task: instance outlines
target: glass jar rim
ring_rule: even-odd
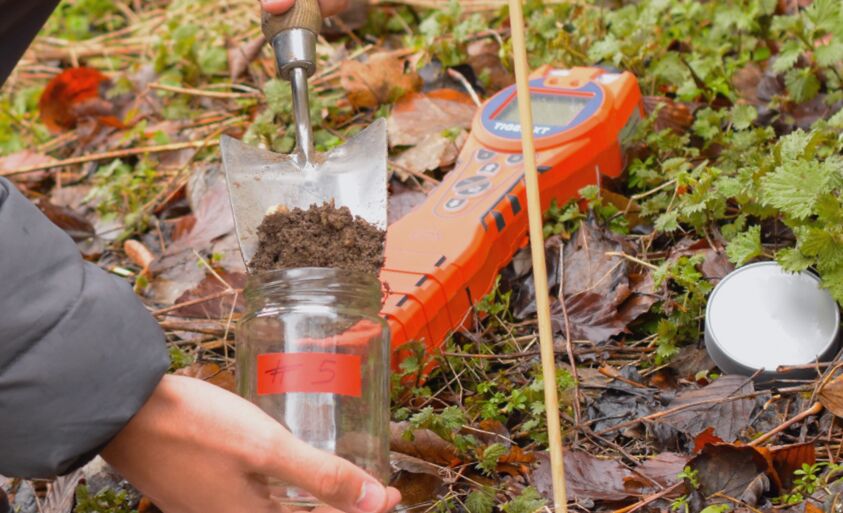
[[[336,268],[312,267],[301,267],[251,273],[247,278],[244,293],[247,301],[262,300],[296,302],[308,302],[315,301],[321,303],[328,297],[340,302],[345,299],[361,302],[376,312],[380,310],[383,294],[382,285],[378,277],[367,273]]]

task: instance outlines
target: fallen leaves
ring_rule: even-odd
[[[231,392],[236,393],[236,383],[234,373],[229,369],[223,369],[217,363],[209,362],[196,362],[186,367],[176,370],[173,374],[200,379],[220,387]]]
[[[456,161],[460,151],[467,138],[467,132],[461,131],[454,139],[441,134],[433,134],[426,136],[414,146],[403,153],[393,162],[399,173],[403,171],[415,175],[449,166]]]
[[[843,417],[843,373],[824,384],[819,391],[818,398],[823,406],[837,417]]]
[[[44,90],[39,102],[41,120],[52,132],[57,133],[75,128],[80,121],[86,119],[93,119],[103,124],[120,128],[122,124],[114,115],[114,107],[104,96],[104,91],[110,84],[110,79],[96,69],[85,67],[67,69],[52,79]]]
[[[664,487],[669,487],[676,483],[680,480],[679,475],[690,460],[690,456],[669,452],[664,452],[646,460],[640,465],[634,469],[636,473],[645,476],[650,482],[654,482],[658,485]],[[648,483],[635,479],[626,481],[627,487],[637,482],[639,487],[646,488],[652,487]]]
[[[813,465],[816,461],[816,451],[813,441],[785,446],[775,447],[769,451],[773,467],[783,488],[786,489],[791,489],[793,485],[795,471],[800,469],[804,464]]]
[[[124,242],[124,251],[129,259],[141,269],[140,275],[149,277],[149,268],[155,259],[155,255],[141,242],[134,240],[128,240]]]
[[[188,184],[188,198],[192,213],[181,220],[173,237],[173,242],[166,248],[165,257],[175,256],[186,251],[195,250],[204,250],[214,241],[226,235],[234,230],[234,220],[231,212],[227,188],[223,175],[218,169],[206,170],[199,170],[193,174]],[[171,263],[170,259],[164,259],[160,264],[166,266]]]
[[[755,400],[746,396],[754,392],[753,382],[745,376],[735,375],[725,375],[705,387],[680,393],[668,406],[668,410],[681,407],[681,410],[667,414],[664,418],[664,422],[683,432],[693,436],[703,432],[709,427],[713,428],[713,434],[725,441],[733,441],[737,439],[742,430],[748,426]]]
[[[704,481],[707,486],[701,488],[706,495],[719,492],[729,494],[723,487],[732,486],[741,490],[732,489],[729,491],[745,493],[745,489],[753,482],[756,487],[765,482],[764,491],[790,490],[794,486],[795,471],[816,462],[815,445],[811,442],[775,447],[771,449],[738,443],[731,444],[720,441],[708,434],[706,442],[699,436],[696,441],[699,454],[689,462],[689,466],[699,472],[701,485]],[[758,474],[763,474],[765,480],[758,479]],[[753,489],[753,497],[758,498]],[[736,498],[740,495],[730,495]]]
[[[395,473],[389,485],[401,491],[402,499],[401,504],[409,506],[421,504],[431,500],[445,491],[445,481],[444,476],[448,475],[448,470],[418,458],[397,452],[391,452],[390,457],[390,462]]]
[[[232,82],[236,81],[239,77],[245,73],[249,66],[260,54],[266,43],[265,37],[261,34],[239,45],[228,40],[227,48],[227,52],[229,71],[229,76]]]
[[[653,490],[672,485],[679,481],[678,475],[690,459],[686,456],[670,453],[660,454],[631,469],[615,459],[602,459],[586,452],[566,449],[564,455],[566,485],[569,499],[579,501],[594,501],[617,502],[640,497]],[[553,498],[549,453],[543,452],[537,454],[536,464],[530,480],[542,494],[549,498]]]
[[[451,89],[438,89],[427,93],[416,93],[406,96],[396,104],[388,120],[388,134],[390,146],[411,146],[394,161],[399,170],[405,170],[416,174],[449,166],[455,162],[467,136],[466,131],[470,126],[477,108],[469,96]]]
[[[488,86],[489,92],[494,92],[504,88],[514,83],[515,79],[514,75],[504,65],[500,55],[500,45],[497,40],[487,38],[483,38],[471,42],[467,45],[466,50],[469,65],[477,76],[482,76],[485,74],[488,78]]]
[[[631,478],[635,475],[616,460],[601,460],[585,452],[565,450],[564,456],[566,487],[570,501],[595,500],[618,501],[628,498],[631,494],[624,487],[624,481]],[[553,484],[551,473],[550,457],[548,453],[544,452],[538,454],[535,466],[531,478],[534,485],[539,492],[546,497],[553,497]]]
[[[390,448],[394,451],[430,462],[446,466],[453,466],[460,462],[457,449],[454,445],[443,439],[431,430],[425,429],[411,429],[409,422],[391,422],[390,427]]]
[[[219,270],[212,273],[208,273],[196,287],[185,292],[176,300],[175,304],[183,306],[174,310],[174,314],[187,318],[224,319],[230,318],[233,314],[243,312],[245,308],[245,301],[242,294],[235,293],[236,289],[242,289],[246,280],[246,275],[242,273]]]
[[[95,236],[95,230],[93,225],[83,216],[70,208],[53,204],[47,197],[43,197],[38,200],[36,204],[41,211],[57,226],[63,230],[76,242],[84,241],[90,239]]]
[[[699,490],[706,498],[718,493],[743,500],[751,504],[755,504],[759,495],[756,488],[761,487],[766,491],[769,486],[769,481],[765,481],[769,462],[755,448],[747,446],[736,446],[729,444],[709,444],[703,448],[702,452],[689,462],[689,466],[696,471],[699,482]]]
[[[25,150],[14,153],[4,156],[0,156],[0,177],[6,173],[10,173],[20,169],[56,162],[56,159],[47,155],[29,150]],[[34,184],[39,182],[47,176],[47,171],[40,171],[13,177],[14,181],[22,181],[28,184]]]
[[[341,84],[351,104],[356,108],[376,108],[382,104],[391,103],[397,100],[406,94],[421,89],[421,79],[409,64],[407,59],[403,56],[405,52],[383,52],[371,55],[365,63],[355,60],[344,61],[340,66]]]
[[[418,144],[424,137],[457,128],[468,129],[471,123],[477,108],[468,95],[451,89],[439,89],[424,93],[415,93],[406,96],[396,103],[388,119],[387,127],[390,146],[408,146]]]
[[[565,243],[561,254],[557,253],[559,260],[558,266],[565,303],[557,300],[552,304],[551,313],[555,332],[576,339],[586,339],[596,342],[602,342],[625,331],[630,322],[649,310],[657,298],[651,292],[652,282],[649,276],[633,272],[627,260],[617,255],[624,252],[621,243],[604,229],[591,222],[583,222],[571,240]]]
[[[621,255],[625,251],[619,239],[591,219],[581,223],[579,228],[566,243],[559,237],[550,237],[545,245],[550,290],[555,296],[550,304],[554,332],[573,339],[587,339],[596,343],[604,342],[613,336],[626,332],[629,324],[651,308],[658,298],[653,292],[652,278],[647,270],[639,270]],[[533,284],[531,263],[527,262],[513,279],[513,312],[518,319],[535,314],[535,292]],[[564,306],[559,299],[559,295],[564,297]],[[559,294],[560,287],[564,293]]]

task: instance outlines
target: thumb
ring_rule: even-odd
[[[279,15],[285,13],[292,7],[296,0],[261,0],[261,5],[263,10],[271,14]]]
[[[396,490],[388,489],[362,469],[344,459],[313,447],[297,439],[286,430],[278,447],[277,455],[267,470],[269,475],[308,492],[321,501],[345,513],[384,513],[394,507],[401,498]]]

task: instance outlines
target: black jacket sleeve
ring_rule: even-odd
[[[0,86],[6,78],[60,0],[0,0]]]
[[[25,477],[44,477],[65,473],[84,463],[101,449],[131,418],[144,403],[168,368],[169,360],[160,328],[125,282],[84,261],[72,240],[51,222],[9,182],[0,177],[0,474]]]

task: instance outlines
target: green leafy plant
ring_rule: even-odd
[[[491,475],[496,471],[499,459],[507,453],[507,449],[502,443],[494,443],[483,448],[478,460],[477,467],[482,472],[487,475]]]
[[[523,489],[519,495],[500,507],[506,513],[534,513],[542,508],[546,505],[546,501],[534,487],[530,486]]]
[[[489,487],[484,487],[472,491],[465,500],[465,507],[468,513],[492,513],[495,502],[495,493],[493,489]]]
[[[731,510],[732,506],[729,504],[724,503],[722,504],[716,504],[710,505],[702,509],[699,513],[724,513]]]
[[[691,466],[685,466],[681,472],[677,476],[678,479],[686,481],[694,490],[699,489],[700,485],[699,476],[699,471],[690,467]]]
[[[476,307],[477,311],[494,317],[503,318],[508,317],[511,295],[511,291],[502,292],[500,285],[500,275],[496,279],[493,289],[477,303]]]
[[[81,485],[76,488],[76,505],[74,509],[74,513],[137,513],[137,510],[131,507],[131,503],[126,491],[122,490],[118,491],[110,488],[104,488],[94,495],[91,494],[87,485]]]
[[[671,503],[670,510],[674,512],[681,513],[690,513],[690,504],[688,495],[682,495],[674,499]]]
[[[708,294],[714,288],[703,276],[698,267],[704,258],[700,255],[689,257],[683,256],[672,262],[665,262],[654,272],[654,281],[658,287],[664,285],[671,289],[673,297],[656,308],[663,316],[656,325],[654,343],[657,349],[655,353],[656,363],[664,362],[673,356],[678,350],[678,346],[687,342],[698,340],[700,333],[700,325]]]

